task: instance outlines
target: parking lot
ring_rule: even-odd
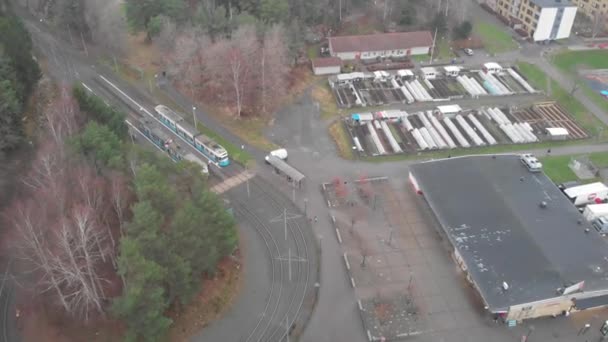
[[[413,341],[454,342],[520,341],[524,335],[530,335],[529,341],[592,341],[596,341],[599,336],[597,329],[607,312],[603,309],[575,314],[568,318],[533,320],[522,326],[508,327],[495,322],[484,310],[481,300],[451,258],[451,248],[442,236],[433,215],[423,199],[412,191],[404,179],[371,178],[335,179],[324,185],[330,214],[334,221],[347,272],[354,290],[362,321],[369,340],[380,341],[382,337],[388,341],[405,339]],[[587,323],[592,324],[593,330],[583,335],[577,335],[581,327]]]

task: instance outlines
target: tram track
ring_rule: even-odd
[[[268,305],[271,301],[276,306],[272,311],[267,309],[261,315],[245,342],[285,341],[300,318],[302,306],[310,288],[311,262],[310,248],[303,229],[302,220],[298,219],[287,221],[288,239],[285,243],[277,242],[282,248],[282,252],[275,256],[283,268],[280,274],[275,273],[272,283],[279,282],[285,294],[280,298],[274,298],[269,294]],[[238,194],[232,193],[237,198],[231,201],[239,207],[238,212],[245,208],[248,215],[244,218],[250,222],[254,221],[272,234],[279,237],[273,238],[274,241],[283,240],[283,230],[271,225],[268,219],[264,220],[257,214],[256,210],[272,211],[272,215],[278,215],[284,213],[285,204],[290,202],[282,195],[269,190],[269,185],[258,176],[250,180],[249,195],[254,198],[256,205],[242,199],[247,197],[243,192],[243,186]],[[284,265],[286,261],[292,263],[293,267],[292,278],[290,282]],[[288,210],[295,210],[295,206],[288,205]],[[288,255],[288,249],[293,252]],[[295,259],[290,261],[288,257]]]
[[[275,330],[268,340],[273,342],[273,338],[277,332],[281,331],[278,341],[281,341],[286,338],[300,315],[302,306],[307,293],[310,277],[310,268],[309,264],[310,260],[309,250],[302,227],[298,219],[288,221],[294,223],[288,225],[295,244],[295,252],[297,257],[306,261],[302,262],[296,262],[297,272],[300,276],[304,276],[304,279],[296,279],[296,284],[295,295],[291,297],[285,315],[288,327],[286,330],[280,329]],[[291,203],[282,195],[277,196],[266,189],[269,187],[259,178],[253,181],[254,186],[258,187],[267,197],[272,199],[273,207],[280,211],[285,208],[283,203]],[[298,243],[298,235],[302,242]],[[299,286],[303,288],[298,292]],[[298,302],[296,297],[300,297]]]

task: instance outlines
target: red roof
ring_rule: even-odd
[[[418,31],[414,32],[401,32],[354,36],[346,36],[330,37],[329,42],[332,53],[349,52],[382,51],[406,49],[417,47],[431,47],[433,38],[430,31]]]
[[[342,65],[342,61],[340,58],[336,57],[326,57],[324,58],[316,58],[312,60],[312,64],[313,68],[322,67],[328,67],[337,66],[341,67]]]

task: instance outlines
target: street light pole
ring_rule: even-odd
[[[193,117],[195,128],[197,129],[196,111],[196,107],[194,106],[193,105],[192,110]]]

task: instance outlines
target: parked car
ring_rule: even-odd
[[[542,171],[542,165],[534,155],[530,154],[522,154],[520,157],[520,161],[527,167],[530,172],[538,172]]]
[[[474,51],[472,49],[466,48],[462,50],[464,51],[466,55],[471,56],[475,55],[474,54]]]

